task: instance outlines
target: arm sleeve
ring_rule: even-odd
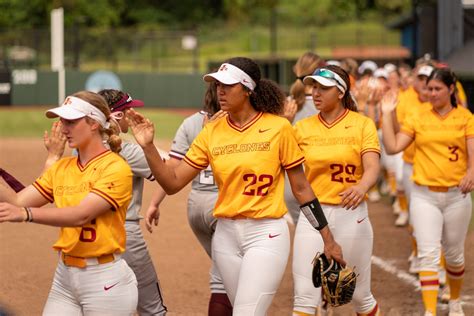
[[[303,154],[298,144],[293,128],[287,120],[283,125],[280,131],[280,149],[279,147],[281,165],[282,165],[284,169],[289,169],[301,164],[305,161]]]
[[[375,125],[372,120],[368,119],[366,119],[364,123],[363,129],[362,132],[362,142],[361,155],[367,152],[376,152],[380,155],[380,144]]]
[[[189,149],[184,158],[184,161],[193,167],[197,169],[206,169],[209,164],[209,160],[210,154],[208,150],[209,146],[208,140],[209,130],[208,125],[203,128],[203,129],[197,136],[192,143]]]

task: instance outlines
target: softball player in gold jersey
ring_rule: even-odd
[[[60,237],[53,246],[59,253],[59,262],[43,315],[132,315],[136,309],[138,296],[136,278],[132,271],[121,257],[121,253],[125,250],[125,213],[131,198],[132,178],[130,168],[124,160],[114,152],[120,151],[120,138],[113,133],[109,120],[110,111],[104,99],[93,92],[79,92],[66,99],[62,106],[47,111],[47,117],[60,117],[63,132],[67,138],[69,146],[78,150],[79,156],[61,159],[44,172],[33,184],[16,194],[0,188],[0,200],[9,203],[0,203],[0,222],[10,221],[17,222],[25,221],[61,227]],[[55,202],[56,208],[39,208],[50,202]],[[103,143],[104,136],[108,140],[111,150],[107,149]]]
[[[213,215],[218,218],[216,229],[212,242],[212,256],[220,273],[227,293],[232,304],[234,316],[265,315],[278,288],[286,266],[290,249],[290,239],[288,227],[283,216],[286,212],[283,196],[284,174],[286,169],[295,195],[302,205],[302,210],[315,227],[319,229],[325,242],[325,254],[344,264],[341,249],[334,241],[318,202],[303,172],[302,165],[304,158],[298,147],[291,124],[286,119],[273,114],[280,113],[284,100],[284,95],[276,84],[262,78],[258,65],[250,59],[238,56],[222,64],[217,72],[204,76],[205,81],[216,81],[218,98],[222,110],[229,112],[228,116],[207,124],[193,142],[182,163],[173,169],[163,163],[153,145],[154,128],[150,121],[133,111],[126,114],[139,144],[143,147],[153,174],[168,194],[176,193],[204,169],[211,165],[219,193]]]
[[[357,108],[350,94],[350,81],[346,72],[338,66],[329,65],[315,71],[313,75],[305,77],[304,82],[313,85],[312,95],[314,103],[320,113],[297,122],[295,128],[297,140],[305,156],[305,174],[320,202],[335,239],[341,246],[348,265],[355,268],[358,278],[352,302],[358,315],[379,315],[378,306],[370,290],[371,274],[371,260],[373,241],[373,233],[365,201],[366,193],[376,182],[379,171],[380,146],[375,125],[371,119],[357,113]],[[305,217],[300,216],[295,231],[293,262],[293,277],[295,285],[294,308],[293,315],[314,315],[316,306],[321,303],[321,290],[312,285],[312,249],[323,251],[323,241]]]
[[[384,141],[387,150],[393,153],[403,151],[410,143],[415,142],[415,152],[412,178],[415,183],[412,190],[410,204],[411,219],[417,242],[420,270],[419,274],[425,311],[425,315],[436,315],[436,308],[439,285],[438,268],[440,260],[441,248],[445,253],[447,278],[451,293],[449,304],[449,316],[464,315],[460,301],[460,294],[464,273],[464,244],[472,210],[470,193],[474,186],[474,122],[472,114],[466,109],[456,103],[455,92],[456,76],[447,68],[434,70],[428,79],[429,98],[432,108],[418,111],[405,120],[399,133],[394,133],[391,114],[397,102],[394,96],[387,95],[382,105]]]

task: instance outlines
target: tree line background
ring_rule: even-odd
[[[414,0],[267,0],[162,0],[45,0],[0,0],[0,29],[23,28],[38,28],[48,26],[50,19],[50,11],[55,8],[63,7],[65,11],[65,27],[70,27],[77,23],[89,27],[104,27],[159,26],[164,28],[185,29],[193,29],[205,25],[250,23],[255,24],[268,22],[269,11],[278,14],[279,23],[283,24],[319,26],[343,22],[349,20],[372,20],[389,19],[409,10]]]

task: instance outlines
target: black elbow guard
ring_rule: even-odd
[[[306,217],[310,223],[315,229],[320,230],[327,226],[328,224],[327,220],[322,209],[320,204],[317,198],[315,198],[315,199],[311,201],[300,206],[300,209]]]

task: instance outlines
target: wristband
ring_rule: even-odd
[[[320,204],[317,198],[315,198],[315,199],[311,201],[300,206],[300,209],[314,228],[319,231],[328,225],[328,223]]]
[[[29,222],[30,216],[28,211],[26,207],[22,207],[22,208],[26,214],[26,219],[23,220],[23,222]]]
[[[29,222],[33,222],[33,218],[31,208],[29,207],[23,207],[23,208],[25,211],[27,215],[27,219],[24,221]]]

